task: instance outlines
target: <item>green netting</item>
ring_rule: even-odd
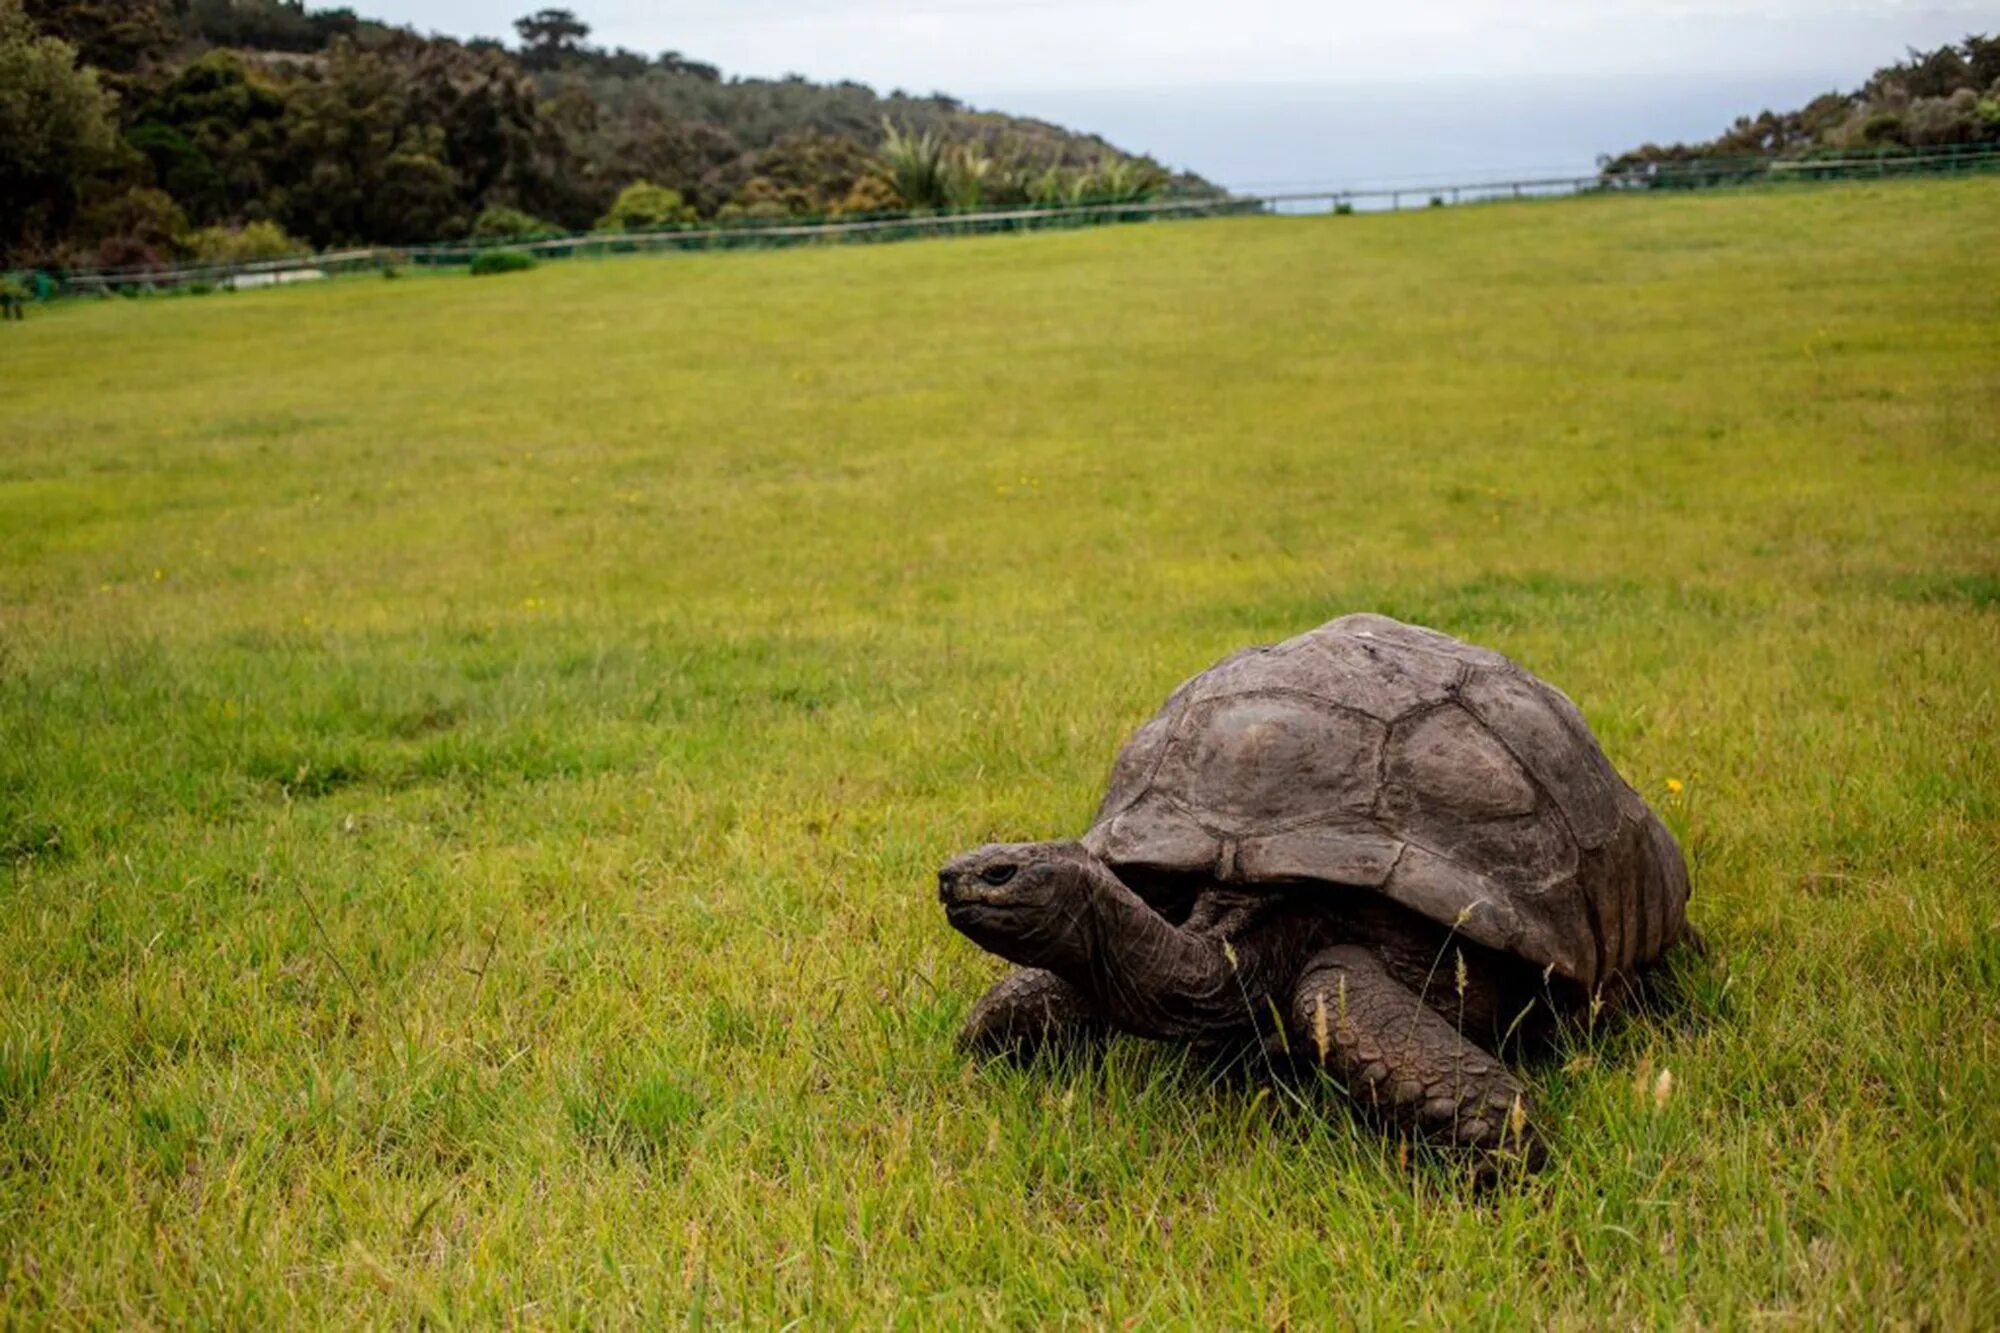
[[[689,224],[639,232],[590,232],[478,242],[466,241],[317,253],[251,264],[45,271],[11,275],[39,301],[61,294],[103,294],[270,285],[363,270],[465,268],[484,250],[513,250],[546,259],[590,258],[643,253],[781,248],[803,245],[895,242],[923,238],[1112,225],[1132,222],[1323,209],[1346,211],[1358,203],[1391,208],[1587,193],[1775,186],[1923,175],[1954,175],[2000,171],[2000,143],[1905,149],[1822,151],[1786,157],[1705,157],[1621,165],[1592,175],[1352,190],[1338,189],[1269,195],[1208,195],[1139,200],[1097,200],[912,214],[731,220],[726,223]]]

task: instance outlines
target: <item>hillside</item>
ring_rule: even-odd
[[[668,224],[700,218],[858,213],[1095,197],[1132,197],[1197,185],[1082,132],[967,106],[944,94],[879,93],[861,84],[737,78],[674,51],[652,56],[591,46],[588,26],[568,10],[544,10],[520,20],[518,46],[433,36],[282,0],[0,0],[0,249],[20,263],[149,264],[180,256],[247,257],[297,244],[412,243],[486,234]],[[613,210],[622,191],[640,181],[656,187],[639,205]]]
[[[1974,35],[1928,52],[1911,50],[1905,60],[1877,69],[1857,90],[1828,92],[1795,110],[1741,116],[1716,139],[1690,144],[1646,144],[1603,162],[1606,175],[1642,175],[1663,165],[1732,157],[1798,157],[1834,152],[1917,149],[2000,144],[2000,38]]]

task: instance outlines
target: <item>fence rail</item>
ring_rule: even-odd
[[[1885,178],[1890,176],[2000,173],[2000,143],[1893,152],[1851,152],[1813,157],[1706,158],[1645,163],[1587,174],[1422,185],[1404,184],[1251,194],[1190,195],[1148,200],[1102,201],[918,214],[696,225],[641,232],[591,232],[488,242],[446,242],[419,246],[359,248],[234,264],[217,263],[46,271],[29,275],[41,294],[105,294],[135,290],[274,285],[360,271],[467,266],[482,252],[511,251],[549,259],[617,254],[848,243],[1089,226],[1173,218],[1402,208],[1406,202],[1436,206],[1593,193],[1625,193]]]

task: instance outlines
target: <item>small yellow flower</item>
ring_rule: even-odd
[[[163,580],[164,576],[164,570],[157,568],[153,572],[152,576],[155,581]]]
[[[1671,794],[1678,795],[1682,793],[1684,789],[1684,784],[1680,779],[1672,777],[1667,777],[1665,784],[1668,790]]]

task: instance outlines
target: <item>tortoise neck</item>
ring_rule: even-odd
[[[1067,966],[1051,968],[1093,997],[1115,1024],[1138,1035],[1167,1039],[1193,1039],[1251,1026],[1255,1019],[1233,951],[1219,936],[1177,928],[1107,870],[1092,875],[1075,917],[1082,953]]]

